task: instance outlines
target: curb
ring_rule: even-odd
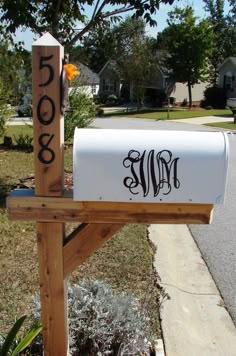
[[[181,356],[186,355],[197,356],[201,355],[214,356],[224,355],[231,356],[236,356],[236,328],[226,309],[223,305],[223,301],[195,242],[186,225],[161,225],[149,225],[149,238],[157,249],[155,254],[154,267],[160,278],[159,283],[170,297],[162,306],[160,311],[163,340],[166,355],[173,356]]]
[[[156,356],[165,356],[164,346],[163,341],[162,339],[157,339],[155,345],[155,350]]]

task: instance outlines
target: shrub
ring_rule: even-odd
[[[17,136],[14,135],[14,139],[19,149],[26,150],[30,150],[30,152],[33,148],[32,144],[33,138],[29,134],[25,134],[21,133]]]
[[[12,145],[12,138],[9,136],[4,136],[3,141],[3,145],[6,147],[11,147]]]
[[[227,98],[226,94],[226,90],[224,88],[212,87],[208,87],[204,92],[204,100],[202,100],[201,105],[201,106],[205,108],[211,106],[212,108],[219,109],[224,109],[226,105]]]
[[[104,109],[100,107],[96,108],[96,115],[99,116],[99,117],[104,115]]]
[[[187,106],[188,103],[187,98],[184,98],[181,104],[182,108],[183,107]]]
[[[70,107],[70,111],[65,113],[64,122],[64,126],[65,140],[67,141],[73,138],[75,127],[84,128],[89,126],[93,121],[95,117],[95,106],[92,99],[84,92],[76,88],[71,91],[69,97]]]
[[[169,99],[170,105],[174,105],[176,100],[176,98],[174,97],[170,97]]]
[[[115,295],[110,285],[102,281],[96,280],[82,280],[80,284],[68,287],[68,308],[70,344],[72,355],[84,356],[85,355],[138,355],[142,353],[149,353],[149,345],[148,340],[149,332],[148,319],[136,299],[128,295],[123,294]],[[34,311],[35,317],[39,317],[40,313],[40,305],[36,297]]]
[[[118,103],[118,99],[116,95],[115,94],[111,94],[107,97],[106,104],[107,105],[111,105],[109,106],[116,105]]]

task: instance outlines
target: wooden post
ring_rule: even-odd
[[[35,175],[35,192],[37,196],[44,196],[59,197],[63,195],[64,181],[64,164],[63,157],[64,131],[63,118],[61,114],[60,89],[60,79],[62,70],[63,48],[48,32],[33,44],[32,55],[33,118],[34,130],[34,153]],[[67,354],[68,344],[66,289],[63,277],[63,251],[64,223],[55,223],[41,222],[37,224],[37,237],[39,261],[40,291],[42,314],[44,349],[44,355],[50,355],[64,356]]]

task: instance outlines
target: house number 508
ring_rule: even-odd
[[[53,100],[47,95],[43,95],[39,100],[37,106],[37,118],[39,122],[43,125],[49,125],[53,122],[55,115],[55,104]],[[38,137],[38,142],[41,148],[39,151],[38,156],[39,161],[44,164],[49,164],[53,162],[55,158],[55,153],[49,146],[54,136],[53,134],[43,133]],[[54,77],[54,70],[52,66],[48,61],[49,61],[53,58],[53,54],[49,56],[41,56],[39,63],[39,70],[46,68],[48,71],[48,79],[44,82],[39,84],[39,87],[45,87],[49,85],[53,81]],[[50,104],[51,110],[50,116],[45,117],[47,113],[41,113],[42,105],[46,100]]]

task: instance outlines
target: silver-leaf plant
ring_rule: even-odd
[[[97,280],[84,279],[77,285],[68,285],[68,310],[70,343],[70,351],[73,356],[120,356],[149,355],[150,341],[150,336],[149,319],[137,299],[129,295],[123,294],[115,294],[109,284],[103,281]],[[33,315],[36,319],[40,318],[40,305],[38,295],[34,299]]]

